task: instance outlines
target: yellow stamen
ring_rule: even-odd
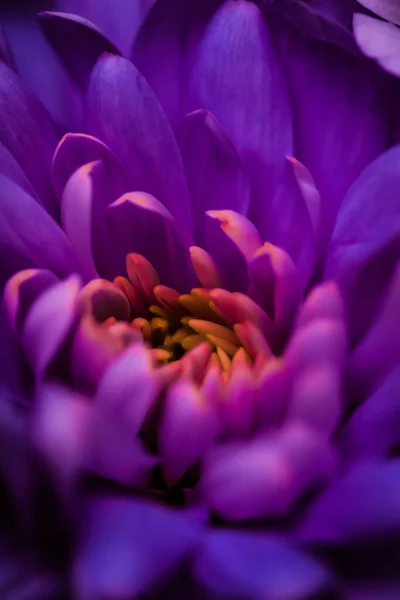
[[[238,350],[238,346],[231,342],[223,338],[222,338],[208,334],[206,334],[205,337],[216,349],[221,348],[228,356],[233,357]]]
[[[184,338],[181,342],[181,346],[186,350],[190,350],[196,346],[204,341],[204,338],[200,335],[194,334],[196,335],[190,335]]]
[[[190,319],[187,324],[198,333],[203,335],[208,334],[224,339],[240,347],[240,343],[235,333],[231,330],[226,327],[222,326],[210,321],[204,320],[194,319]]]

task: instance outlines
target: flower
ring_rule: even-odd
[[[44,30],[79,88],[85,107],[82,131],[60,135],[41,103],[8,65],[0,63],[0,272],[4,282],[2,329],[1,473],[20,529],[13,546],[6,526],[1,530],[8,559],[19,567],[28,561],[27,586],[35,575],[41,599],[68,585],[77,598],[179,597],[208,596],[302,600],[313,598],[397,595],[396,569],[399,528],[399,284],[399,146],[388,147],[387,77],[362,57],[303,35],[271,13],[246,0],[196,4],[158,0],[136,36],[131,63],[96,27],[75,16],[47,12],[41,17]],[[48,556],[55,541],[61,552]],[[70,577],[54,576],[69,569]]]

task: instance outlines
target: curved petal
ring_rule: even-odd
[[[203,32],[214,11],[221,4],[222,0],[205,0],[201,2],[189,3],[185,0],[157,0],[154,4],[138,33],[133,46],[131,57],[133,62],[143,74],[159,98],[170,121],[174,126],[178,124],[187,110],[188,102],[188,82],[191,66],[195,57]]]
[[[200,547],[196,558],[195,567],[196,578],[213,591],[226,598],[242,597],[253,600],[264,598],[284,600],[301,600],[324,592],[329,581],[329,577],[323,566],[282,539],[276,536],[257,533],[238,532],[221,530],[208,533]]]
[[[400,183],[400,146],[396,146],[383,154],[366,169],[350,189],[342,203],[336,222],[328,253],[325,277],[337,280],[352,317],[350,321],[352,337],[360,334],[360,328],[365,328],[386,288],[400,251],[400,221],[398,217],[400,210],[400,198],[397,191]]]
[[[77,316],[76,309],[76,300],[80,287],[80,281],[75,275],[68,279],[56,284],[41,294],[30,309],[25,322],[22,335],[22,343],[34,372],[36,378],[39,382],[45,374],[46,369],[57,354],[72,328]]]
[[[129,497],[105,495],[93,498],[88,505],[80,535],[78,553],[75,560],[74,587],[77,597],[84,598],[123,598],[138,597],[145,591],[150,590],[161,579],[168,576],[188,555],[196,546],[200,533],[197,523],[186,515],[179,512]]]
[[[290,94],[292,99],[293,115],[296,131],[296,156],[311,172],[321,196],[321,215],[322,243],[324,250],[330,237],[336,215],[342,200],[348,189],[364,168],[387,147],[388,122],[385,116],[387,98],[382,92],[382,75],[363,57],[357,56],[332,45],[299,35],[292,29],[276,26],[274,30],[279,53],[288,81]]]
[[[16,337],[7,314],[7,308],[4,301],[0,299],[0,326],[2,334],[0,341],[0,390],[6,388],[12,393],[16,393],[20,392],[23,379],[18,346]]]
[[[359,3],[369,10],[373,12],[382,18],[394,23],[400,26],[400,8],[399,3],[395,0],[358,0]]]
[[[372,458],[385,455],[391,448],[400,442],[400,405],[399,401],[400,381],[400,368],[396,367],[384,380],[378,389],[358,407],[344,427],[341,433],[341,445],[346,457],[355,460],[362,458]]]
[[[391,537],[400,531],[400,460],[394,460],[384,463],[368,463],[357,466],[347,474],[333,481],[331,485],[324,490],[315,502],[311,506],[299,528],[298,535],[302,541],[330,546],[356,541],[361,542],[376,539],[377,535],[381,540],[387,537]]]
[[[68,180],[79,167],[96,161],[101,160],[106,164],[111,163],[115,166],[115,170],[120,171],[121,177],[125,177],[129,181],[128,175],[114,152],[102,142],[96,138],[87,134],[77,133],[67,133],[60,141],[55,151],[52,163],[52,181],[55,192],[60,202],[61,202],[63,191]]]
[[[248,170],[252,187],[252,197],[250,216],[264,236],[266,223],[265,211],[275,192],[283,174],[284,156],[292,154],[292,135],[291,116],[285,83],[266,22],[256,4],[241,0],[225,2],[211,20],[204,34],[193,70],[191,88],[193,97],[192,102],[194,108],[206,108],[216,116],[241,155]]]
[[[0,209],[1,213],[0,226],[0,254],[3,258],[1,262],[1,276],[7,278],[19,270],[32,267],[47,268],[60,277],[66,276],[73,272],[82,273],[82,268],[68,239],[60,228],[40,205],[13,182],[0,175]]]
[[[93,23],[74,14],[47,11],[39,14],[38,18],[43,32],[50,44],[62,61],[71,76],[84,92],[87,87],[92,69],[103,52],[119,55],[119,51],[102,33]],[[74,43],[70,44],[73,38]]]
[[[364,54],[370,58],[376,60],[378,64],[390,73],[398,77],[400,76],[400,31],[395,25],[379,20],[363,14],[355,14],[353,24],[354,34],[358,45]]]
[[[160,276],[161,283],[182,292],[192,289],[195,280],[189,250],[190,243],[176,222],[161,203],[148,194],[137,192],[126,194],[108,207],[107,214],[111,236],[114,246],[113,251],[119,266],[119,274],[125,273],[126,269],[125,264],[127,255],[132,252],[142,255],[150,262]],[[179,262],[179,269],[175,268]]]
[[[0,173],[13,181],[22,189],[35,199],[35,192],[31,184],[17,161],[4,144],[0,142]]]
[[[191,229],[190,201],[181,157],[175,137],[157,98],[145,80],[131,63],[121,57],[105,55],[100,58],[93,71],[88,92],[88,130],[100,138],[116,152],[128,169],[138,189],[151,193],[161,201],[176,218]]]
[[[178,139],[188,180],[195,226],[195,236],[196,242],[202,245],[202,240],[204,213],[208,210],[216,210],[229,209],[246,216],[249,207],[250,193],[249,181],[241,158],[216,119],[208,111],[199,110],[185,116],[179,131]]]
[[[56,217],[59,213],[59,209],[51,187],[50,174],[51,159],[57,143],[57,137],[50,118],[42,104],[16,74],[4,63],[0,60],[0,140],[12,154],[25,173],[36,192],[40,201],[49,213]]]
[[[10,68],[14,68],[14,62],[10,47],[7,39],[4,33],[2,26],[0,24],[0,59],[10,66]]]

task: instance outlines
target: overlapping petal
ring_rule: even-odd
[[[400,32],[397,26],[390,23],[373,18],[367,15],[357,13],[354,15],[353,26],[355,37],[360,48],[365,55],[377,61],[379,65],[392,74],[398,76],[400,75]]]

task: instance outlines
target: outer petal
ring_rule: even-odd
[[[400,76],[400,31],[395,25],[379,20],[363,14],[355,14],[353,22],[354,35],[360,48],[365,55],[377,61],[380,66],[393,75]]]
[[[88,93],[89,131],[96,135],[111,147],[119,156],[131,174],[139,189],[154,194],[171,212],[178,219],[191,228],[191,221],[188,191],[182,161],[174,134],[156,97],[144,79],[133,65],[121,57],[106,55],[101,57],[93,71]]]
[[[197,524],[189,519],[187,515],[131,498],[123,497],[104,496],[92,500],[88,507],[75,564],[75,592],[77,598],[111,598],[118,600],[139,596],[165,577],[180,564],[197,543],[199,532]]]
[[[19,363],[19,350],[16,339],[6,312],[5,302],[1,299],[0,304],[0,325],[2,333],[0,344],[0,389],[5,387],[12,392],[17,392],[21,389],[22,378],[21,369]]]
[[[340,208],[328,253],[326,272],[326,277],[337,280],[348,306],[353,337],[359,337],[376,310],[378,302],[381,298],[399,255],[400,249],[400,198],[397,191],[400,183],[400,146],[396,146],[386,152],[368,167],[364,171],[348,192]]]
[[[0,142],[0,173],[13,181],[26,192],[30,195],[35,198],[35,192],[31,184],[27,178],[21,167],[6,146]]]
[[[30,90],[8,66],[1,61],[0,66],[0,140],[12,154],[22,168],[35,190],[40,201],[53,216],[57,216],[59,210],[51,187],[50,174],[51,159],[57,142],[56,134],[49,117],[43,106]]]
[[[200,548],[195,565],[196,577],[209,588],[227,598],[243,597],[249,600],[258,600],[262,598],[285,600],[300,600],[325,591],[329,578],[323,567],[312,559],[278,537],[253,533],[222,531],[216,531],[208,534]]]
[[[397,367],[387,376],[380,387],[358,407],[342,431],[341,436],[342,446],[346,456],[352,459],[371,458],[383,455],[400,441],[400,367]]]
[[[291,28],[280,28],[274,27],[275,37],[288,79],[296,131],[296,156],[310,171],[321,194],[321,222],[323,243],[324,247],[329,239],[337,212],[345,193],[364,168],[386,148],[388,130],[384,103],[387,99],[381,95],[381,74],[376,72],[370,63],[339,48],[304,36],[300,36]]]
[[[0,209],[1,213],[0,226],[0,254],[3,258],[1,266],[1,275],[3,279],[10,276],[18,270],[31,267],[47,268],[59,276],[65,276],[72,272],[83,272],[73,249],[64,233],[40,205],[13,182],[0,175]]]
[[[400,26],[400,7],[397,0],[358,0],[358,2],[371,11],[375,13],[382,18],[394,23]]]
[[[84,91],[89,81],[91,72],[100,55],[105,52],[120,55],[119,51],[101,32],[94,24],[76,15],[58,12],[48,12],[39,13],[39,21],[43,32],[53,48],[63,62],[71,76]],[[73,38],[74,43],[70,45]]]
[[[400,530],[400,460],[393,460],[385,463],[369,463],[363,464],[341,477],[332,482],[312,505],[299,530],[299,538],[304,541],[326,545],[330,546],[353,541],[364,541],[376,539],[376,535],[381,539],[398,534]]]
[[[268,28],[256,4],[242,0],[235,2],[230,0],[224,3],[209,23],[200,46],[197,60],[193,67],[192,88],[194,108],[204,107],[215,114],[239,151],[249,172],[253,194],[250,215],[263,235],[266,224],[265,211],[283,174],[284,156],[292,153],[292,139],[291,118],[285,84]]]
[[[202,240],[204,213],[208,210],[230,209],[243,215],[247,214],[250,197],[250,190],[248,178],[241,158],[218,122],[211,113],[204,110],[199,110],[185,116],[184,120],[179,132],[180,145],[190,190],[195,228],[196,243],[202,244]]]
[[[120,274],[125,272],[125,263],[127,254],[131,252],[142,255],[149,260],[159,275],[162,283],[179,291],[188,291],[194,282],[194,275],[190,260],[189,248],[190,243],[176,221],[160,202],[148,194],[136,192],[124,195],[106,209],[114,248],[113,251],[118,263]],[[176,268],[179,261],[179,269]]]
[[[214,11],[221,4],[222,0],[206,0],[189,3],[185,0],[157,0],[150,11],[146,20],[140,29],[132,50],[132,60],[149,82],[159,98],[170,121],[173,125],[177,125],[187,110],[188,102],[188,82],[193,61],[204,30]]]

